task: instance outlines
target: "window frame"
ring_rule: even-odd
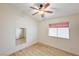
[[[70,23],[69,26],[69,31],[68,29],[69,34],[69,36],[68,34],[69,38],[58,37],[58,32],[57,33],[57,37],[55,36],[49,36],[49,23],[48,26],[48,37],[59,39],[65,39],[69,40],[70,38]],[[52,23],[55,24],[60,24],[58,23]],[[63,23],[65,22],[61,22],[59,23]],[[57,30],[58,31],[58,27]],[[68,23],[69,23],[69,22],[68,21]]]

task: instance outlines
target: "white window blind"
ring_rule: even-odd
[[[63,22],[63,23],[51,24],[49,24],[49,27],[48,36],[58,37],[62,38],[66,38],[69,39],[69,22]]]

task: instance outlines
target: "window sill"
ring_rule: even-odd
[[[62,39],[69,40],[71,39],[59,37],[52,36],[48,36],[48,37],[58,39]]]

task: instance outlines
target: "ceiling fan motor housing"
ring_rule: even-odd
[[[40,4],[40,8],[39,8],[40,10],[43,6],[44,5]]]

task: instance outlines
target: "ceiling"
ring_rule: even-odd
[[[36,4],[32,3],[17,3],[15,4],[10,4],[12,5],[22,12],[31,17],[35,19],[36,20],[40,21],[41,20],[45,20],[59,17],[68,16],[79,14],[79,3],[51,3],[49,9],[50,11],[51,9],[54,13],[51,14],[47,13],[46,13],[44,18],[41,17],[40,14],[37,14],[33,16],[34,15],[32,15],[35,11],[29,7],[34,5],[39,6],[39,3],[34,3]],[[53,9],[54,8],[56,9]]]

